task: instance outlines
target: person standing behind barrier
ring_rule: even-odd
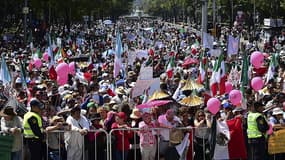
[[[70,131],[71,127],[71,126],[64,122],[64,118],[62,117],[57,116],[53,116],[50,121],[51,126],[49,126],[46,128],[47,136],[47,140],[46,140],[48,144],[48,152],[49,160],[58,160],[63,159],[66,155],[62,154],[64,153],[64,149],[62,149],[61,145],[64,139],[63,134],[64,133],[60,131]],[[56,132],[51,132],[54,131]]]
[[[106,158],[106,144],[107,138],[105,133],[99,131],[97,130],[103,129],[103,127],[100,123],[101,118],[99,113],[92,115],[89,119],[91,122],[90,130],[87,135],[89,143],[88,154],[88,158],[91,160],[95,160],[95,156],[96,158],[96,160],[105,160]]]
[[[2,131],[7,134],[12,135],[14,136],[14,140],[12,150],[11,156],[11,160],[21,160],[22,158],[21,154],[22,144],[22,138],[21,134],[22,130],[22,119],[18,116],[17,115],[14,110],[13,107],[9,106],[5,107],[0,113],[1,121],[1,131]]]
[[[194,141],[194,160],[203,160],[205,155],[206,160],[208,158],[206,158],[209,153],[209,142],[208,140],[210,133],[211,122],[210,115],[206,115],[206,113],[202,110],[200,110],[196,112],[195,118],[194,122],[195,130],[194,136],[195,134]]]
[[[31,111],[26,113],[24,116],[23,124],[24,130],[24,137],[26,142],[27,142],[31,157],[31,160],[41,160],[43,157],[43,143],[42,143],[44,138],[42,124],[42,119],[41,117],[42,111],[44,108],[45,107],[43,103],[41,103],[38,99],[34,98],[30,100],[30,103]]]
[[[83,159],[84,141],[84,136],[88,133],[89,127],[89,123],[87,119],[82,115],[81,114],[81,110],[79,105],[77,103],[71,110],[71,115],[67,118],[66,122],[71,125],[71,131],[64,134],[65,140],[65,144],[67,152],[67,159],[70,160],[81,160]]]
[[[165,114],[158,117],[159,127],[165,128],[159,131],[161,136],[159,147],[159,152],[161,156],[164,156],[167,149],[168,149],[170,142],[169,143],[170,137],[170,129],[175,127],[180,123],[180,119],[177,116],[176,117],[173,109],[168,109]]]
[[[155,124],[152,121],[151,114],[147,112],[144,112],[142,116],[143,121],[139,123],[139,127],[140,145],[140,149],[142,157],[142,160],[155,160],[157,144],[155,135],[154,130],[150,129],[153,128],[155,128]]]
[[[249,160],[260,160],[264,159],[266,152],[266,132],[269,128],[269,126],[263,114],[263,109],[264,111],[263,104],[259,102],[255,102],[254,105],[254,110],[248,114],[247,123],[248,127],[247,131],[249,147]]]
[[[112,129],[123,129],[121,130],[117,130],[113,132],[114,136],[115,136],[116,146],[116,160],[127,160],[128,156],[128,153],[130,148],[130,144],[129,139],[132,138],[133,134],[131,130],[123,130],[126,129],[131,129],[125,122],[127,118],[125,113],[124,112],[120,112],[116,114],[116,122],[112,124]]]

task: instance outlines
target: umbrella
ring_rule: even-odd
[[[191,90],[195,90],[193,89],[199,90],[205,87],[201,84],[199,84],[192,80],[188,80],[187,82],[186,80],[186,83],[184,87],[183,86],[182,91]]]
[[[170,100],[154,100],[147,102],[148,103],[141,104],[137,106],[135,107],[139,109],[150,108],[156,106],[161,106],[169,103],[173,101]]]
[[[203,99],[202,98],[195,95],[192,95],[184,98],[180,101],[178,102],[182,105],[188,106],[190,107],[194,106],[198,106],[204,103]]]
[[[151,95],[149,99],[150,101],[153,100],[157,100],[166,98],[170,97],[170,95],[162,91],[158,91],[160,90],[156,91],[152,94],[152,97]]]
[[[197,64],[199,61],[196,59],[189,57],[185,59],[182,65],[183,66],[187,66],[193,64]]]

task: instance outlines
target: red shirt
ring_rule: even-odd
[[[116,149],[120,151],[126,150],[124,151],[126,151],[130,149],[130,144],[129,139],[133,137],[133,133],[128,131],[123,131],[115,130],[117,131],[113,131],[112,135],[114,135],[116,140],[115,139],[116,143]],[[118,129],[118,125],[115,121],[115,123],[113,123],[111,128],[114,129]]]

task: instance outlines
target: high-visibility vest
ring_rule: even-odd
[[[256,121],[259,116],[263,116],[262,115],[261,113],[254,113],[250,112],[248,115],[247,120],[248,128],[247,130],[248,138],[259,138],[263,136],[263,133],[259,131],[257,124],[257,122]]]
[[[39,127],[43,133],[42,125],[42,121],[41,117],[37,114],[33,112],[27,112],[24,116],[23,122],[24,132],[24,137],[27,138],[39,138],[39,137],[35,135],[31,129],[30,124],[29,125],[28,121],[31,117],[35,117],[37,120]]]

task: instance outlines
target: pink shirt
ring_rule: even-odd
[[[147,147],[154,146],[156,143],[155,131],[150,128],[155,128],[155,125],[152,123],[148,125],[143,121],[139,123],[139,127],[140,131],[139,130],[140,141],[140,145],[144,147]]]

